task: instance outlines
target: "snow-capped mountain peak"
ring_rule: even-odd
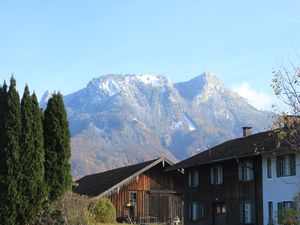
[[[197,148],[203,150],[208,146],[212,146],[223,141],[240,135],[242,126],[250,124],[257,130],[261,130],[268,125],[268,114],[257,110],[248,104],[244,99],[234,97],[231,91],[225,87],[213,73],[207,71],[187,82],[174,83],[164,76],[147,74],[139,74],[117,75],[113,74],[101,76],[90,81],[86,87],[72,94],[65,96],[64,100],[68,115],[72,137],[72,168],[73,176],[77,177],[92,173],[99,172],[99,165],[106,169],[147,160],[152,158],[164,156],[174,161],[187,157],[198,152]],[[44,95],[46,100],[49,93]]]

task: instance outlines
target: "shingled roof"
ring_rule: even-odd
[[[237,138],[232,140],[227,141],[210,149],[204,151],[200,153],[182,161],[166,169],[166,171],[174,170],[191,167],[227,160],[237,158],[241,158],[255,155],[264,154],[276,150],[277,137],[274,131],[266,131],[250,135],[246,137]]]
[[[76,193],[93,197],[97,196],[100,197],[110,193],[116,190],[125,184],[129,183],[139,175],[143,173],[149,169],[155,166],[161,162],[165,162],[170,165],[173,165],[173,163],[167,159],[163,158],[160,158],[133,165],[123,167],[99,173],[86,176],[74,182],[78,185],[73,186],[73,191]]]

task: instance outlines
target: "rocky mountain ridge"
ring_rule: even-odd
[[[162,156],[168,157],[171,161],[177,161],[229,139],[241,136],[241,126],[252,126],[256,132],[267,129],[271,122],[270,113],[261,111],[248,104],[246,100],[223,85],[216,76],[209,72],[204,73],[186,82],[174,83],[166,77],[155,75],[117,75],[113,74],[101,76],[90,81],[85,88],[64,97],[72,135],[72,172],[75,179],[84,175],[143,161]],[[40,103],[45,106],[45,101]]]

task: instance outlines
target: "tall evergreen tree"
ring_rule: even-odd
[[[44,166],[45,160],[44,139],[43,132],[43,113],[41,109],[39,107],[38,101],[36,96],[34,92],[32,98],[32,110],[33,118],[34,124],[33,122],[34,140],[34,149],[35,147],[34,157],[35,159],[33,164],[32,165],[32,170],[34,175],[35,181],[34,185],[35,185],[33,190],[34,196],[33,204],[35,205],[35,216],[37,212],[38,213],[42,206],[42,204],[46,199],[46,195],[47,195],[46,191],[45,174],[45,170]]]
[[[20,163],[20,170],[22,177],[20,188],[21,200],[20,208],[18,211],[18,222],[22,224],[30,222],[38,213],[41,207],[41,204],[44,199],[43,197],[44,189],[44,165],[43,167],[44,159],[43,139],[42,124],[42,118],[40,109],[38,107],[37,100],[34,94],[31,98],[28,86],[26,85],[21,103],[21,119],[22,125],[21,140]]]
[[[8,192],[8,188],[6,180],[7,170],[6,158],[7,158],[5,151],[7,140],[5,129],[5,124],[7,116],[7,86],[4,81],[4,85],[0,87],[0,224],[4,223],[4,221],[7,221],[6,214],[7,207],[6,206],[7,197],[6,196]]]
[[[66,191],[71,189],[72,181],[69,162],[71,154],[70,143],[70,134],[66,111],[64,105],[62,95],[58,93],[52,96],[49,100],[44,115],[44,129],[45,163],[45,173],[46,183],[49,189],[49,195],[50,199],[56,198],[64,194]]]
[[[3,123],[4,130],[2,135],[1,158],[1,163],[4,163],[1,166],[2,171],[1,172],[0,215],[0,224],[16,224],[16,218],[20,203],[20,195],[18,186],[21,182],[20,169],[20,160],[19,162],[20,154],[20,150],[21,118],[20,102],[19,95],[16,89],[16,80],[12,77],[10,81],[9,91],[7,93],[6,102],[4,99],[7,109],[3,111],[5,115]],[[2,96],[6,94],[3,88],[2,87]]]

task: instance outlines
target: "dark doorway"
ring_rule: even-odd
[[[226,220],[227,222],[226,213],[226,207],[224,203],[217,203],[213,204],[213,219],[214,225],[227,225]]]

